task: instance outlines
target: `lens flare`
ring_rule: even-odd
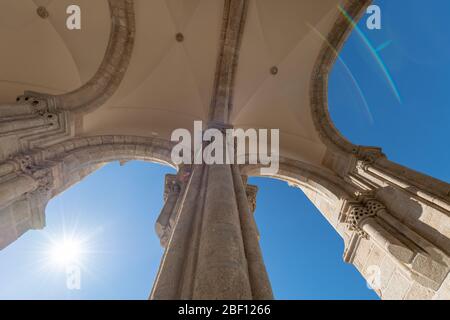
[[[338,7],[341,13],[354,28],[357,35],[361,38],[363,42],[366,46],[385,76],[386,80],[389,84],[392,91],[400,104],[402,104],[402,99],[399,91],[392,76],[389,72],[387,67],[381,58],[377,50],[375,49],[370,41],[350,15],[340,4]]]

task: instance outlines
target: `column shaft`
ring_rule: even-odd
[[[151,299],[273,299],[272,292],[259,245],[256,226],[249,208],[244,186],[238,167],[227,165],[202,165],[194,168],[182,197],[174,229],[170,239],[151,295]]]
[[[24,194],[32,191],[36,189],[38,185],[37,181],[31,177],[22,175],[0,184],[0,208],[4,207]]]
[[[380,247],[388,253],[393,255],[397,259],[401,262],[406,263],[410,263],[414,257],[415,253],[404,244],[386,230],[377,222],[375,218],[370,217],[363,221],[361,227]]]

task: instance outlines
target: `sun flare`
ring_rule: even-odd
[[[63,239],[54,243],[53,242],[50,252],[50,259],[52,263],[58,266],[66,266],[70,264],[79,264],[81,261],[82,251],[82,247],[81,242],[74,239]]]

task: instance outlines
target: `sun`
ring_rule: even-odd
[[[81,242],[76,239],[62,239],[59,241],[54,241],[50,250],[50,259],[53,264],[59,266],[67,266],[71,264],[81,264],[82,252],[83,252]]]

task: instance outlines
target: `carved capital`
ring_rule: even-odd
[[[253,185],[247,185],[246,188],[246,193],[249,206],[251,213],[254,213],[256,209],[256,203],[257,197],[258,187]]]
[[[35,164],[34,159],[31,155],[19,155],[11,159],[11,162],[13,162],[18,170],[25,174],[32,175]]]
[[[192,166],[190,165],[182,164],[181,166],[180,164],[178,175],[178,180],[180,184],[183,184],[188,182],[191,176],[192,172]]]
[[[167,174],[165,178],[164,196],[164,200],[167,201],[167,199],[170,195],[175,194],[179,194],[180,190],[181,192],[181,187],[176,175]]]
[[[363,171],[367,171],[367,170],[370,165],[371,164],[367,162],[362,160],[357,160],[356,163],[356,168],[359,172],[360,170]]]
[[[357,159],[362,161],[357,161],[365,163],[365,165],[374,163],[377,160],[381,158],[386,158],[386,155],[383,153],[381,148],[375,147],[360,146],[358,147],[353,149],[353,153]]]
[[[33,173],[33,178],[35,178],[38,182],[38,187],[37,192],[45,194],[49,192],[53,188],[54,182],[53,178],[52,171],[51,169],[39,169]]]
[[[384,204],[374,198],[369,194],[364,194],[359,197],[359,202],[354,203],[349,205],[348,212],[346,216],[345,223],[347,223],[349,229],[356,232],[362,236],[367,237],[367,236],[361,227],[362,222],[367,218],[376,217],[380,210],[385,210],[386,208]]]
[[[384,210],[387,208],[381,202],[375,199],[368,199],[364,201],[366,202],[365,203],[367,210],[368,208],[369,214],[377,215],[380,210]]]
[[[363,237],[367,237],[367,234],[362,230],[361,225],[363,221],[371,217],[375,217],[376,215],[375,213],[371,212],[368,208],[361,204],[355,204],[350,206],[349,211],[346,217],[345,221],[349,229],[350,230],[355,232]]]
[[[50,191],[53,186],[53,176],[51,168],[47,168],[37,165],[33,157],[29,155],[23,154],[25,155],[18,155],[10,160],[16,165],[18,175],[26,175],[31,177],[38,182],[38,187],[37,192],[45,193]]]

